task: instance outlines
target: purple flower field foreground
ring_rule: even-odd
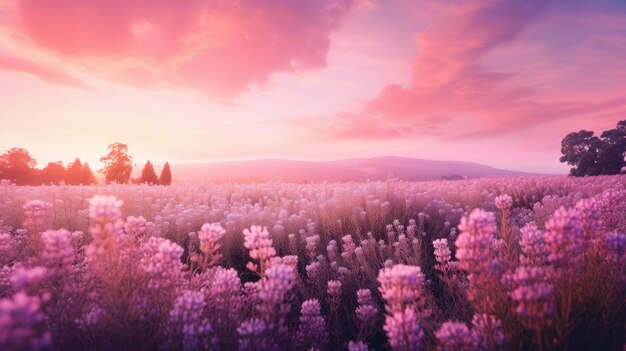
[[[411,182],[397,181],[326,184],[184,185],[160,186],[129,185],[24,187],[0,183],[0,350],[440,350],[624,350],[626,331],[626,176],[602,176],[585,178],[557,177],[499,178],[457,181]]]

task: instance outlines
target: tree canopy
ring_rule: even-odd
[[[575,176],[611,175],[623,173],[623,170],[626,165],[626,119],[617,123],[617,127],[603,132],[599,137],[595,135],[593,131],[583,130],[571,133],[565,136],[561,143],[561,153],[560,162],[573,166],[570,171],[570,175]]]
[[[100,158],[100,161],[104,163],[104,167],[101,171],[104,173],[106,182],[115,182],[124,184],[128,182],[131,175],[133,163],[133,158],[131,154],[129,154],[127,145],[122,143],[113,143],[108,146],[108,154]]]
[[[83,162],[78,158],[64,166],[62,161],[50,162],[42,169],[36,168],[37,162],[25,148],[11,148],[0,155],[0,180],[6,179],[17,185],[57,185],[61,184],[72,185],[88,185],[97,184],[98,180],[94,174],[89,164]],[[104,164],[103,172],[107,182],[128,183],[131,175],[133,164],[133,156],[129,154],[127,144],[113,143],[108,146],[108,153],[100,159]],[[171,171],[168,162],[163,168],[160,179],[156,174],[153,164],[148,160],[143,170],[141,178],[137,178],[137,183],[162,184],[171,185]]]
[[[40,179],[41,183],[46,185],[49,184],[60,184],[66,182],[66,170],[62,163],[63,162],[49,162],[47,166],[42,169],[40,173]]]
[[[35,167],[37,164],[34,158],[32,158],[28,151],[22,148],[11,148],[0,156],[0,179],[7,179],[18,185],[35,185],[37,182],[37,171]]]

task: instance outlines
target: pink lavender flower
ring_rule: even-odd
[[[18,292],[13,297],[0,300],[0,349],[5,350],[40,350],[51,346],[52,342],[51,334],[43,329],[44,327],[45,317],[40,310],[40,301],[38,297],[31,297],[22,292]]]
[[[180,287],[182,279],[182,272],[183,265],[181,261],[181,257],[183,253],[183,248],[178,245],[164,238],[151,237],[148,241],[140,246],[139,251],[140,256],[139,263],[141,270],[145,273],[148,280],[147,285],[149,289],[157,290],[159,289]]]
[[[257,309],[271,328],[281,334],[286,334],[287,331],[285,321],[286,316],[290,310],[290,305],[285,302],[286,295],[293,286],[295,279],[295,274],[293,268],[287,266],[280,263],[275,263],[267,270],[266,279],[262,281],[258,296],[260,302],[257,306]]]
[[[546,230],[544,235],[544,239],[547,249],[549,262],[558,268],[570,268],[574,267],[581,262],[580,258],[581,254],[584,249],[584,234],[581,220],[577,211],[573,209],[566,209],[562,207],[555,211],[553,217],[546,222],[545,226]]]
[[[122,213],[121,208],[123,201],[119,200],[112,196],[95,195],[95,196],[88,200],[89,204],[89,216],[92,221],[102,224],[107,223],[114,222],[121,218]]]
[[[410,308],[406,308],[406,309],[394,312],[387,316],[384,327],[384,331],[386,332],[389,342],[394,351],[412,351],[422,349],[422,341],[424,333],[418,321],[418,318],[414,310]]]
[[[434,254],[437,262],[442,266],[446,266],[451,259],[451,252],[449,248],[447,239],[443,238],[444,239],[438,239],[433,241],[434,250]]]
[[[320,239],[319,235],[312,235],[314,236],[310,236],[305,239],[306,243],[305,247],[309,257],[311,260],[315,258],[317,251],[317,247],[320,240]]]
[[[272,245],[273,243],[269,233],[266,227],[254,226],[249,229],[244,229],[243,233],[244,235],[244,245],[250,252],[250,257],[255,260],[259,261],[261,265],[259,274],[263,275],[265,270],[269,265],[272,258],[276,256],[276,251]],[[257,265],[251,262],[248,263],[248,268],[254,271],[257,271]]]
[[[495,199],[495,204],[497,208],[501,211],[510,211],[512,207],[513,203],[512,199],[509,195],[505,194],[498,196]]]
[[[484,269],[486,264],[492,259],[492,246],[496,229],[494,214],[480,209],[474,209],[468,217],[463,217],[459,225],[461,232],[456,241],[457,250],[456,255],[462,268],[471,274],[476,273]]]
[[[92,223],[90,224],[89,231],[92,237],[92,242],[86,249],[86,254],[89,262],[96,268],[108,269],[105,267],[99,267],[105,255],[116,255],[123,233],[123,223],[121,219],[121,207],[123,202],[112,196],[105,196],[97,195],[89,200],[89,213]]]
[[[357,303],[360,305],[370,305],[374,307],[375,303],[373,299],[371,291],[368,289],[358,289],[357,292]]]
[[[75,253],[72,241],[72,233],[66,230],[62,229],[60,230],[49,230],[42,233],[41,238],[43,245],[43,250],[41,254],[41,259],[43,263],[49,267],[54,268],[71,269],[75,258]]]
[[[200,241],[201,245],[209,243],[213,244],[218,243],[223,236],[227,231],[218,223],[205,223],[201,228],[201,229],[198,233],[198,237]]]
[[[97,306],[93,306],[88,312],[82,315],[82,317],[74,321],[78,324],[83,327],[92,327],[98,324],[105,312],[101,307]]]
[[[607,233],[604,238],[603,248],[604,250],[606,259],[610,262],[616,263],[625,262],[626,260],[626,234],[613,232],[611,233]]]
[[[347,253],[348,255],[352,255],[352,254],[356,248],[356,245],[351,235],[347,235],[342,237],[342,242],[343,242],[342,246],[344,253]]]
[[[324,319],[321,314],[321,308],[318,300],[314,299],[303,301],[301,309],[301,314],[299,320],[300,324],[296,336],[297,349],[323,349],[326,345],[328,341],[328,336]]]
[[[443,351],[473,351],[478,349],[479,341],[476,336],[468,327],[465,323],[448,321],[442,324],[442,326],[435,333],[439,344],[436,350]]]
[[[5,266],[0,267],[0,296],[8,296],[12,294],[15,290],[12,282],[11,281],[11,277],[15,270],[14,266],[3,265]]]
[[[43,267],[39,267],[27,268],[22,266],[14,267],[10,280],[14,287],[19,290],[30,290],[35,288],[41,284],[48,276],[48,270]]]
[[[230,269],[218,268],[214,275],[213,280],[211,287],[211,292],[214,294],[219,295],[236,296],[240,294],[241,288],[241,282],[235,269],[231,268]]]
[[[216,345],[216,340],[212,333],[212,329],[208,320],[203,317],[203,313],[206,305],[204,293],[186,290],[177,298],[170,313],[170,321],[178,325],[183,337],[183,349],[187,351],[203,349],[202,350],[214,349]]]
[[[540,266],[546,263],[548,254],[544,240],[544,233],[540,230],[537,227],[534,223],[529,223],[520,229],[521,236],[520,241],[522,252],[520,259],[521,263],[524,265]]]
[[[24,227],[28,229],[32,233],[38,234],[42,231],[46,229],[53,206],[52,204],[44,201],[38,200],[30,200],[23,205],[24,212],[25,218],[24,223]]]
[[[477,349],[486,350],[501,349],[505,343],[505,335],[500,321],[495,316],[487,314],[477,314],[472,317],[473,333],[477,341]]]
[[[8,263],[13,255],[13,250],[11,242],[11,234],[9,233],[0,233],[0,265],[6,263]]]
[[[412,266],[397,264],[390,268],[385,268],[379,271],[378,280],[380,284],[380,291],[384,299],[388,305],[391,311],[401,311],[406,306],[414,306],[417,301],[422,297],[424,286],[424,276],[419,266]]]
[[[295,271],[293,272],[297,271],[298,261],[298,256],[296,255],[289,255],[281,257],[281,260],[282,264],[283,264],[290,267]]]
[[[144,234],[146,230],[146,221],[143,216],[136,217],[134,216],[129,216],[126,220],[124,227],[124,232],[129,235],[133,237],[138,237]]]
[[[581,200],[576,204],[575,208],[581,221],[581,223],[585,238],[591,240],[598,238],[605,230],[605,228],[602,211],[602,206],[599,200],[593,199],[585,199]]]
[[[359,336],[362,338],[369,336],[373,330],[378,324],[379,316],[379,310],[375,305],[371,304],[360,304],[355,310],[359,332]]]
[[[264,320],[257,318],[252,318],[241,323],[237,330],[239,337],[239,351],[278,350],[278,346],[267,334],[267,326]]]
[[[626,211],[626,190],[614,188],[604,191],[599,197],[601,202],[604,221],[608,230],[613,231],[622,231],[626,230],[626,219],[624,215]]]
[[[307,277],[311,280],[316,280],[318,276],[320,269],[320,263],[316,261],[309,263],[305,268],[305,269],[307,273]]]
[[[341,294],[341,290],[342,284],[340,281],[336,280],[329,280],[327,284],[327,292],[331,298],[339,298]]]
[[[349,341],[348,346],[348,351],[368,351],[368,346],[365,342],[359,341]]]
[[[337,260],[338,254],[337,242],[334,240],[330,240],[327,246],[327,255],[330,261],[333,262]]]
[[[511,298],[517,305],[516,312],[527,325],[532,328],[549,325],[555,311],[554,302],[554,289],[544,269],[539,267],[529,267],[521,266],[516,269],[514,273],[503,278],[511,281],[512,288],[509,294]]]

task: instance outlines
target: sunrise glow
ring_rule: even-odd
[[[96,165],[110,142],[126,142],[139,163],[146,160],[180,162],[274,158],[317,160],[391,155],[447,160],[474,161],[501,168],[548,173],[567,173],[567,167],[558,162],[560,139],[569,132],[581,129],[603,130],[614,126],[626,113],[626,40],[626,5],[618,1],[449,1],[435,2],[354,0],[326,1],[148,1],[10,0],[0,3],[0,123],[0,148],[21,147],[28,149],[39,164],[55,161],[69,162],[77,156]]]

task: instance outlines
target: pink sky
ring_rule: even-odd
[[[531,0],[414,1],[408,0],[184,0],[1,0],[0,5],[0,150],[24,146],[42,166],[51,161],[71,161],[77,156],[95,166],[110,142],[126,142],[139,165],[149,159],[155,162],[189,162],[274,157],[309,160],[395,155],[434,159],[473,161],[508,169],[565,174],[567,167],[559,163],[561,137],[574,130],[607,130],[626,117],[626,5],[623,1]]]

